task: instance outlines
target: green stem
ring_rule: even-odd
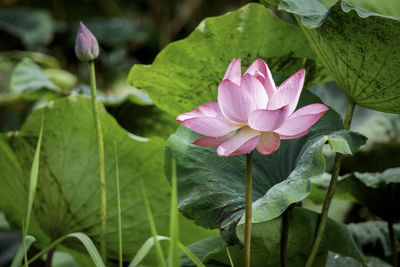
[[[123,267],[123,262],[122,243],[122,227],[121,208],[121,203],[120,188],[119,171],[118,154],[117,147],[115,141],[114,142],[114,153],[115,157],[116,175],[116,180],[117,198],[118,218],[118,230],[119,250],[119,267]]]
[[[393,267],[397,267],[398,265],[397,248],[396,243],[396,239],[393,224],[393,222],[388,222],[388,228],[389,232],[390,242],[392,253],[392,261]]]
[[[107,251],[106,246],[106,221],[107,217],[106,210],[106,185],[105,178],[104,149],[103,136],[98,103],[96,93],[97,95],[96,82],[94,61],[90,61],[89,66],[90,72],[91,88],[92,106],[95,123],[96,128],[98,151],[98,161],[100,184],[100,200],[101,204],[100,215],[101,226],[100,239],[100,253],[105,263],[106,261],[106,255]]]
[[[140,184],[142,191],[143,198],[148,218],[150,227],[151,233],[154,239],[155,248],[157,253],[156,253],[159,264],[159,266],[164,267],[166,267],[165,263],[165,259],[163,251],[159,241],[157,238],[158,235],[156,227],[153,216],[151,210],[147,195],[143,182],[140,179]]]
[[[23,238],[22,243],[24,251],[24,266],[27,267],[29,266],[27,252],[26,239],[27,233],[27,229],[25,227],[25,223],[22,219]]]
[[[245,204],[245,217],[244,250],[244,267],[249,267],[250,265],[250,247],[251,243],[252,213],[252,153],[250,153],[246,155],[246,166],[245,189],[245,193],[246,197]]]
[[[311,251],[306,263],[305,267],[310,267],[312,266],[318,251],[320,245],[328,218],[328,214],[331,202],[332,201],[340,171],[343,155],[339,153],[336,153],[334,165],[330,182],[327,194],[326,194],[321,213],[317,230]],[[351,122],[355,105],[353,101],[349,99],[349,103],[344,121],[344,129],[349,130]]]
[[[288,267],[287,256],[288,235],[289,233],[289,213],[295,205],[290,205],[284,212],[282,215],[282,228],[281,243],[280,252],[281,266],[284,267]]]
[[[47,267],[51,267],[52,265],[52,261],[55,250],[55,248],[52,248],[51,250],[47,252],[47,257],[45,265]]]

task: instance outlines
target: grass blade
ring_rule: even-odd
[[[158,235],[156,238],[151,237],[145,241],[145,242],[139,250],[131,262],[128,267],[137,267],[140,262],[145,258],[151,249],[155,244],[154,240],[161,241],[166,240],[172,242],[174,241],[171,238],[163,236]],[[182,250],[196,265],[198,267],[205,267],[205,266],[189,249],[182,244],[182,243],[178,242],[178,249]]]
[[[26,253],[26,252],[29,248],[36,240],[33,236],[27,235],[23,241],[16,254],[10,267],[20,267],[23,260]]]
[[[119,175],[118,156],[116,144],[114,141],[115,164],[116,166],[116,180],[117,196],[118,216],[118,231],[119,251],[119,267],[123,267],[123,260],[122,253],[123,255],[122,244],[122,225],[121,210],[121,206],[120,187]]]
[[[98,251],[94,245],[92,241],[86,234],[77,232],[79,233],[73,233],[65,235],[59,238],[53,242],[29,260],[29,264],[33,262],[45,254],[52,249],[56,247],[66,239],[69,238],[73,238],[77,239],[83,244],[92,260],[96,267],[105,267],[105,265]]]
[[[37,186],[38,178],[39,167],[40,151],[43,133],[44,120],[43,116],[39,136],[39,137],[34,156],[31,170],[30,175],[29,193],[28,198],[28,204],[26,218],[25,223],[26,221],[24,232],[25,230],[25,234],[27,234],[29,227],[29,222],[31,214],[32,208],[33,203]]]
[[[99,253],[93,243],[91,239],[86,235],[82,233],[71,233],[73,234],[68,234],[67,237],[73,237],[79,240],[85,247],[88,252],[94,263],[97,267],[105,267],[105,265]]]
[[[229,251],[229,249],[227,246],[226,249],[228,257],[231,267],[234,267],[233,261]]]
[[[141,180],[140,186],[141,186],[144,202],[150,226],[152,237],[155,244],[157,256],[159,263],[160,266],[165,267],[165,259],[164,254],[159,241],[157,238],[157,231],[153,216],[151,210],[146,191],[142,181]]]
[[[28,267],[27,254],[28,247],[26,243],[26,238],[28,235],[29,223],[31,215],[33,203],[35,196],[37,186],[38,178],[39,167],[40,151],[43,133],[44,121],[44,116],[43,114],[41,125],[38,142],[36,148],[34,156],[30,173],[28,200],[27,212],[23,232],[23,246],[24,250],[25,266]]]
[[[157,236],[156,238],[152,237],[151,237],[145,241],[145,242],[139,250],[128,266],[129,267],[137,267],[138,265],[147,255],[156,242],[155,241],[155,240],[159,241],[168,239],[167,237]]]
[[[176,165],[175,157],[172,160],[172,167],[171,184],[172,188],[171,193],[170,216],[170,237],[172,241],[170,245],[169,256],[169,267],[176,267],[180,266],[179,245],[179,228],[178,213],[177,188]]]

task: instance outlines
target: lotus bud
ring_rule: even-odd
[[[77,33],[75,47],[75,53],[79,60],[86,62],[91,61],[97,58],[99,54],[99,46],[97,41],[95,37],[87,28],[81,21],[80,25]]]

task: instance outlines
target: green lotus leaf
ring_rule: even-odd
[[[42,11],[33,9],[23,8],[3,8],[0,12],[0,29],[20,39],[25,46],[30,47],[35,47],[43,45],[47,45],[52,39],[55,31],[55,25],[49,13]]]
[[[339,257],[346,262],[350,262],[355,264],[354,266],[362,266],[362,257],[359,249],[352,239],[351,235],[344,224],[329,219],[323,241],[316,262],[313,266],[332,266],[328,264],[334,259],[338,260]],[[290,222],[287,255],[289,266],[304,266],[306,260],[313,241],[310,237],[314,235],[319,215],[317,213],[301,208],[294,208],[290,213]],[[251,266],[258,267],[279,266],[280,262],[280,248],[282,220],[281,217],[267,222],[253,224],[252,237],[252,259]],[[207,238],[188,246],[188,248],[208,266],[222,266],[229,265],[228,250],[235,266],[242,266],[243,262],[243,252],[239,245],[230,246],[223,242],[222,238],[218,236]],[[238,225],[237,230],[240,239],[243,235],[243,225]],[[195,265],[184,258],[183,262],[185,267],[194,267]],[[337,257],[331,259],[332,254]]]
[[[391,141],[386,143],[378,143],[371,147],[367,150],[362,150],[358,151],[350,158],[345,158],[342,163],[342,167],[341,169],[343,173],[351,173],[356,171],[361,172],[382,172],[387,169],[396,167],[400,166],[400,143]]]
[[[228,235],[228,239],[233,236],[229,233],[243,215],[245,200],[244,184],[245,170],[245,155],[224,158],[217,156],[215,149],[196,146],[191,143],[197,139],[199,135],[182,126],[167,142],[166,153],[166,167],[168,175],[172,156],[176,157],[178,185],[179,209],[184,215],[203,227],[212,228],[220,227]],[[301,138],[292,140],[282,140],[281,145],[275,154],[264,156],[254,151],[253,168],[253,222],[260,222],[267,221],[277,217],[291,204],[302,200],[310,193],[310,178],[322,175],[325,169],[325,162],[322,152],[323,145],[331,138],[334,142],[339,140],[347,143],[352,153],[366,141],[365,137],[353,132],[342,130],[342,124],[339,115],[331,109],[312,127],[307,135]],[[316,96],[307,91],[303,91],[299,107],[320,101]]]
[[[328,78],[327,73],[317,60],[306,39],[299,28],[280,20],[273,12],[258,4],[249,4],[238,10],[219,17],[205,19],[186,39],[175,42],[169,45],[159,53],[152,65],[133,65],[127,82],[139,89],[145,89],[158,107],[174,116],[191,110],[202,103],[217,99],[217,89],[231,60],[239,57],[242,61],[243,72],[256,58],[261,58],[267,62],[272,71],[284,73],[288,77],[304,66],[307,70],[306,81],[306,87],[320,83]]]
[[[374,257],[366,257],[364,261],[366,265],[364,265],[360,262],[355,260],[354,258],[341,256],[340,254],[336,253],[329,252],[327,260],[325,265],[323,266],[330,267],[344,267],[342,266],[351,267],[365,267],[363,266],[372,267],[388,267],[392,266],[392,265],[378,258]]]
[[[392,168],[383,172],[373,173],[364,173],[356,172],[352,175],[347,176],[346,178],[341,180],[338,184],[342,191],[346,191],[350,194],[357,200],[368,208],[372,212],[376,215],[387,221],[396,222],[400,221],[400,213],[398,208],[400,205],[400,168]]]
[[[398,67],[400,63],[400,42],[398,38],[400,34],[400,19],[383,14],[375,13],[361,6],[352,5],[345,1],[301,0],[284,0],[280,3],[279,8],[286,11],[300,16],[302,28],[311,45],[335,81],[346,94],[350,98],[357,104],[375,110],[394,113],[400,113],[400,97],[398,93],[400,88],[400,71]]]
[[[243,247],[240,245],[228,246],[220,236],[215,236],[204,239],[190,245],[188,247],[207,267],[230,266],[230,260],[228,254],[228,250],[234,267],[235,266],[243,266]],[[264,244],[260,247],[254,247],[254,245],[261,245],[259,244],[252,244],[251,263],[252,267],[269,267],[277,266],[277,264],[266,264],[266,260],[269,252],[266,250]],[[287,259],[290,266],[298,266],[295,264],[301,263],[305,260],[305,256],[300,256],[296,255]],[[315,266],[324,266],[327,258],[327,253],[321,253],[317,255]],[[194,267],[197,266],[186,257],[182,257],[182,267]]]
[[[215,254],[225,251],[227,246],[225,242],[220,235],[216,235],[198,241],[186,247],[204,263],[207,263],[207,259],[212,256],[215,262]],[[183,253],[181,253],[181,263],[182,267],[195,267],[196,265],[192,260]]]
[[[312,184],[311,187],[311,192],[308,196],[307,199],[311,200],[313,203],[318,204],[323,204],[324,201],[326,196],[328,187],[332,176],[330,173],[325,172],[324,174],[318,177],[311,179]],[[334,198],[337,199],[349,201],[354,202],[358,202],[351,193],[350,193],[345,189],[341,187],[337,187],[335,191]],[[338,180],[340,181],[348,176],[346,175],[344,176],[339,176]]]
[[[24,175],[29,178],[29,174],[31,165],[26,166],[25,170],[23,169],[19,160],[10,146],[7,139],[4,135],[0,135],[0,185],[0,210],[2,210],[6,216],[7,220],[13,228],[19,231],[22,229],[21,224],[22,220],[25,220],[28,201],[28,193],[29,179],[21,179]],[[50,238],[46,236],[38,224],[35,213],[31,215],[29,234],[42,237],[37,240],[42,247],[50,241]],[[33,147],[27,147],[32,160],[35,148]]]
[[[368,151],[380,144],[384,143],[400,141],[400,114],[393,114],[376,111],[358,106],[356,106],[354,112],[350,129],[360,133],[367,137],[368,141],[364,147],[363,145],[363,151]],[[333,108],[344,118],[348,101],[346,96],[340,89],[337,84],[333,82],[328,82],[309,89],[314,93],[321,98],[322,102]]]
[[[334,198],[347,200],[359,203],[366,206],[371,212],[385,220],[388,221],[396,222],[400,220],[400,214],[397,207],[400,205],[400,168],[393,168],[385,170],[384,172],[358,172],[350,173],[339,178],[337,186],[337,191]],[[312,179],[312,191],[309,198],[316,203],[321,203],[323,197],[326,193],[329,183],[330,174],[325,174],[325,175]]]
[[[59,96],[61,92],[61,88],[48,79],[45,75],[43,71],[34,61],[29,58],[25,58],[17,65],[12,74],[10,84],[11,92],[22,95],[25,98],[35,100],[39,98],[44,97],[48,99],[51,99]]]
[[[30,231],[42,244],[71,232],[83,232],[91,237],[94,242],[98,245],[100,230],[100,206],[99,185],[95,131],[90,98],[78,95],[56,100],[45,107],[35,111],[30,115],[18,134],[9,138],[7,143],[0,143],[7,148],[8,153],[0,153],[0,207],[5,213],[10,222],[18,229],[25,215],[27,190],[29,172],[42,118],[45,117],[43,138],[37,191],[33,209],[34,218],[33,225],[37,225],[39,229],[31,227]],[[139,184],[142,180],[147,191],[152,193],[150,201],[154,217],[159,233],[167,235],[169,231],[169,203],[170,187],[164,175],[162,154],[165,142],[159,138],[145,139],[128,133],[102,108],[100,112],[102,121],[105,150],[105,167],[107,182],[107,238],[108,254],[110,258],[118,258],[117,206],[114,143],[117,147],[121,189],[123,245],[124,259],[130,260],[146,239],[151,235]],[[180,223],[182,242],[189,243],[209,235],[208,231],[195,227],[192,222],[183,219]],[[66,246],[76,249],[81,248],[75,243],[65,242]],[[156,257],[148,256],[147,264],[156,262]]]
[[[355,223],[351,223],[347,225],[347,227],[357,245],[364,254],[370,256],[378,257],[382,259],[386,259],[391,256],[392,253],[388,228],[388,223],[381,221],[367,221],[369,222]],[[394,228],[395,235],[397,242],[400,242],[400,225],[395,223]],[[400,249],[398,246],[398,252]]]
[[[65,91],[68,91],[75,87],[78,81],[76,76],[68,71],[56,68],[47,68],[49,69],[44,69],[43,71],[46,77],[53,83],[60,88]]]
[[[313,240],[311,237],[315,235],[319,218],[319,214],[315,212],[305,209],[296,207],[289,212],[289,231],[287,253],[288,259],[292,258],[293,263],[289,266],[304,266],[312,246]],[[270,221],[259,223],[253,223],[252,230],[252,242],[251,246],[254,251],[265,251],[261,262],[253,266],[277,266],[280,262],[280,246],[282,227],[282,216]],[[327,255],[329,251],[337,253],[343,256],[351,257],[358,260],[359,262],[363,262],[363,258],[357,246],[354,242],[345,225],[330,219],[329,218],[321,245],[318,254],[323,254]],[[244,223],[239,223],[236,229],[237,234],[242,243],[244,238]],[[325,266],[324,262],[320,262],[316,266]]]

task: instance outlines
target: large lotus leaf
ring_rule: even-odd
[[[361,133],[368,138],[367,143],[351,157],[346,157],[342,162],[341,173],[351,173],[356,171],[361,172],[376,172],[383,171],[389,168],[400,166],[400,114],[393,114],[376,111],[358,106],[356,106],[354,112],[350,130]],[[345,116],[347,102],[347,98],[334,81],[311,88],[310,90],[319,96],[323,103],[333,108],[343,117]],[[335,157],[334,153],[325,153],[327,160],[327,170],[331,170]]]
[[[216,235],[198,241],[188,246],[188,249],[199,258],[202,262],[206,263],[208,258],[214,256],[218,253],[222,251],[226,251],[226,242],[222,239],[220,235]],[[197,265],[191,261],[185,254],[181,253],[181,261],[182,267],[194,267]],[[215,257],[213,260],[215,261]]]
[[[289,266],[303,266],[306,260],[313,241],[310,237],[314,235],[319,216],[317,213],[303,208],[295,208],[290,213],[290,222],[287,254]],[[279,266],[279,262],[282,219],[280,217],[273,220],[261,223],[253,224],[252,237],[252,259],[251,266],[269,267]],[[345,225],[330,219],[329,218],[322,244],[316,262],[313,266],[331,266],[325,264],[332,260],[329,255],[333,254],[348,262],[357,263],[361,267],[362,258],[360,252]],[[243,251],[238,245],[234,246],[229,246],[222,241],[221,237],[216,236],[201,240],[187,247],[208,266],[225,266],[229,266],[228,249],[232,259],[234,266],[242,266],[243,260]],[[237,229],[239,237],[243,236],[243,225],[239,225]],[[184,258],[184,266],[189,267],[196,266]]]
[[[30,166],[25,166],[25,171],[22,165],[12,149],[9,145],[6,137],[0,134],[0,210],[2,210],[7,217],[7,220],[13,228],[19,231],[21,230],[21,222],[25,219],[28,200],[28,187],[29,179],[21,179],[21,176],[29,174]],[[42,231],[38,224],[35,214],[31,214],[30,227],[30,234],[43,237],[37,241],[42,245],[46,245],[50,240]],[[33,155],[34,151],[34,147],[26,147],[30,149],[29,154]],[[27,190],[22,190],[24,188]]]
[[[380,173],[362,173],[356,172],[342,180],[338,183],[338,187],[343,191],[347,191],[349,193],[357,200],[366,206],[370,211],[387,221],[396,222],[400,220],[400,212],[398,207],[400,206],[400,168],[392,168]]]
[[[342,163],[342,169],[341,169],[343,173],[350,173],[355,171],[362,172],[382,172],[389,168],[397,167],[400,166],[400,142],[387,142],[389,143],[376,144],[370,148],[366,151],[361,150],[354,154],[353,158],[345,158]]]
[[[341,256],[340,254],[336,253],[329,252],[328,257],[326,263],[326,267],[341,267],[345,266],[348,267],[362,267],[366,266],[371,267],[391,267],[392,265],[378,258],[374,257],[366,257],[364,260],[366,265],[364,265],[358,261],[357,262],[354,258]]]
[[[235,156],[226,158],[217,156],[215,148],[206,148],[191,144],[199,135],[182,126],[167,142],[166,153],[166,161],[167,173],[169,173],[170,159],[174,154],[176,158],[178,181],[179,208],[185,216],[196,221],[196,223],[208,228],[215,228],[220,227],[224,230],[234,226],[243,214],[245,201],[244,181],[245,173],[245,155]],[[339,115],[331,109],[310,129],[309,134],[299,139],[287,140],[282,140],[281,145],[276,153],[266,156],[254,152],[253,167],[253,222],[262,222],[278,217],[290,204],[300,201],[310,193],[310,178],[322,175],[325,169],[325,161],[321,150],[328,140],[334,148],[336,143],[343,143],[347,144],[347,150],[338,152],[349,154],[354,151],[366,141],[365,137],[355,133],[343,130]],[[300,106],[320,101],[311,92],[303,91],[300,101]]]
[[[49,55],[43,54],[38,52],[13,50],[13,51],[0,52],[0,94],[6,93],[6,94],[10,92],[10,78],[15,67],[19,62],[25,58],[30,58],[36,63],[43,67],[48,68],[60,68],[60,65],[56,58]],[[1,95],[0,100],[0,104],[4,103],[3,102],[3,95]]]
[[[311,179],[312,184],[311,187],[311,192],[308,196],[307,199],[311,200],[313,203],[321,205],[324,201],[326,196],[328,187],[330,183],[331,178],[332,174],[325,172],[324,174],[319,177],[318,177]],[[353,202],[358,202],[346,189],[341,187],[337,187],[335,191],[334,198],[337,199]],[[339,176],[338,180],[340,181],[348,176],[346,175],[344,176]]]
[[[17,65],[12,74],[10,84],[10,88],[12,93],[19,95],[25,98],[34,100],[38,99],[42,97],[47,98],[54,98],[58,96],[61,92],[61,88],[48,79],[45,75],[43,71],[33,60],[29,58],[25,58]]]
[[[52,40],[55,28],[54,23],[50,15],[46,12],[33,9],[23,8],[12,8],[4,9],[4,8],[0,10],[0,29],[20,39],[25,46],[32,47],[49,44],[48,43]]]
[[[0,194],[1,209],[9,207],[3,210],[12,223],[18,227],[25,214],[28,177],[33,155],[33,148],[37,141],[42,116],[45,116],[43,139],[41,154],[38,187],[34,204],[34,213],[37,223],[47,236],[54,239],[68,233],[81,231],[88,234],[97,244],[100,230],[99,217],[100,204],[99,197],[99,185],[95,131],[90,99],[83,96],[74,96],[56,100],[44,108],[35,111],[30,115],[18,134],[10,138],[9,143],[16,155],[9,155],[14,158],[14,166],[7,166],[5,160],[0,169],[0,188],[7,194]],[[151,235],[139,183],[143,181],[147,191],[151,192],[150,201],[156,223],[160,234],[167,235],[169,231],[168,223],[170,187],[163,173],[163,160],[162,153],[165,142],[160,138],[146,139],[131,135],[120,127],[115,120],[102,109],[100,113],[103,125],[107,186],[107,242],[109,257],[118,258],[117,210],[114,143],[117,147],[121,188],[123,246],[125,259],[130,260],[145,240]],[[203,229],[195,229],[191,222],[181,220],[182,242],[188,243],[208,235]],[[11,168],[16,173],[10,177],[6,171]],[[148,257],[148,262],[154,262],[156,257]],[[41,241],[44,237],[39,233],[36,237]],[[0,164],[6,155],[2,151]],[[76,249],[75,244],[65,244]]]
[[[121,46],[121,44],[126,43],[130,41],[142,42],[146,40],[150,34],[146,28],[142,26],[141,27],[142,23],[138,23],[134,20],[126,18],[121,17],[117,18],[105,18],[101,19],[99,18],[90,20],[85,23],[94,35],[100,44],[111,47]],[[112,32],[114,34],[109,34]]]
[[[333,78],[344,92],[357,104],[372,109],[387,112],[400,113],[400,98],[399,94],[400,84],[400,71],[398,67],[400,63],[400,22],[398,18],[385,16],[377,13],[373,13],[362,7],[355,7],[342,0],[331,7],[336,1],[310,0],[284,0],[280,3],[279,8],[294,14],[301,16],[302,27],[313,48],[319,56],[322,62],[327,68]]]
[[[295,208],[289,212],[289,220],[290,224],[289,229],[287,253],[287,257],[295,259],[290,266],[304,266],[312,246],[313,239],[309,237],[314,237],[319,218],[319,214],[309,210],[301,208]],[[282,216],[270,221],[259,223],[253,223],[252,230],[252,251],[264,251],[263,260],[262,262],[259,261],[257,266],[275,266],[279,265],[280,259],[280,248],[282,228]],[[326,254],[330,251],[341,254],[340,255],[354,258],[361,262],[363,261],[361,254],[349,233],[345,225],[330,219],[327,223],[327,227],[324,233],[324,237],[319,248],[319,254]],[[244,232],[244,223],[239,223],[236,229],[237,235],[243,244]],[[325,266],[325,263],[321,263],[316,266]]]
[[[147,137],[159,136],[166,139],[173,133],[174,133],[179,125],[174,117],[164,112],[154,105],[148,94],[145,91],[136,89],[126,85],[119,84],[117,87],[105,92],[98,92],[97,98],[106,106],[107,110],[118,122],[122,127],[130,132],[140,136]],[[81,94],[91,96],[90,87],[83,85],[74,89],[71,94]],[[135,117],[131,115],[135,113]]]
[[[392,253],[388,228],[388,223],[381,221],[370,221],[366,222],[358,223],[353,223],[346,225],[351,234],[355,242],[365,255],[374,256],[384,259],[389,257]],[[395,223],[394,228],[396,239],[397,244],[400,244],[400,225]],[[398,251],[400,251],[400,247],[397,246]]]
[[[398,207],[400,204],[400,168],[392,168],[382,172],[376,172],[372,173],[368,172],[358,172],[350,173],[339,178],[335,195],[335,198],[348,200],[360,203],[366,206],[371,212],[385,220],[395,222],[400,220],[400,214],[398,211]],[[312,192],[310,195],[310,199],[316,203],[321,203],[329,185],[329,175],[325,173],[325,175],[312,179]]]
[[[349,3],[354,6],[357,6],[359,10],[365,9],[367,13],[376,13],[388,16],[400,18],[400,2],[398,1],[386,0],[345,0]]]
[[[131,70],[128,82],[138,88],[147,90],[153,100],[157,106],[174,116],[191,110],[202,103],[217,100],[217,88],[222,79],[230,61],[234,58],[241,58],[243,71],[257,58],[265,59],[272,71],[283,72],[287,77],[303,67],[307,69],[306,86],[319,83],[327,78],[326,72],[316,60],[315,55],[309,46],[306,39],[300,29],[279,19],[273,12],[258,4],[249,4],[238,10],[219,17],[205,19],[190,36],[185,39],[168,45],[156,58],[151,66],[135,65]]]
[[[356,106],[354,112],[350,129],[362,134],[368,138],[367,144],[363,148],[362,150],[371,149],[379,143],[396,142],[400,141],[400,114],[393,114],[376,111],[358,106]],[[328,82],[309,89],[314,93],[321,98],[322,102],[333,108],[344,118],[348,101],[346,96],[340,89],[337,84],[333,82]]]
[[[231,266],[229,257],[230,255],[233,265],[234,266],[243,266],[243,245],[238,245],[228,246],[220,236],[214,236],[199,241],[188,246],[191,251],[208,267],[227,266]],[[251,266],[256,267],[277,266],[276,263],[272,264],[266,264],[266,259],[269,257],[268,252],[263,244],[262,247],[255,247],[252,243],[251,262]],[[304,256],[300,256],[296,255],[287,259],[290,266],[297,266],[300,258],[300,262],[304,261]],[[325,266],[327,255],[326,253],[321,253],[317,256],[315,266]],[[182,267],[194,267],[197,266],[186,257],[182,257]]]

